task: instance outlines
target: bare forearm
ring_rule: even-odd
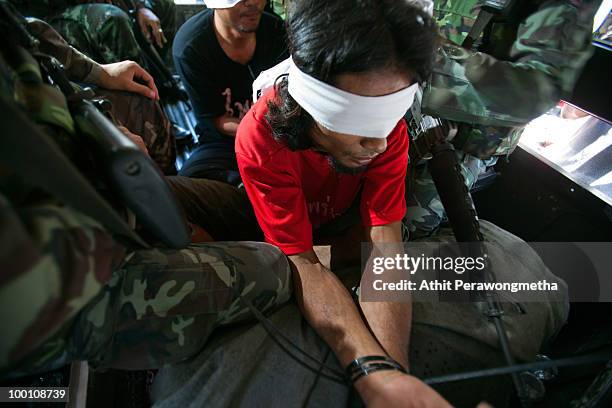
[[[389,354],[401,363],[405,364],[410,326],[410,304],[397,304],[382,303],[370,304],[363,307],[368,323],[364,322],[348,291],[331,271],[322,265],[313,250],[289,257],[294,274],[295,295],[304,316],[310,324],[334,352],[341,365],[345,367],[355,358],[371,355],[382,355]],[[367,406],[409,406],[450,407],[440,396],[416,378],[397,371],[381,370],[366,375],[355,381],[354,386]],[[402,242],[398,224],[369,230],[370,237],[381,242]],[[385,346],[384,350],[379,341]]]
[[[359,313],[346,289],[335,275],[321,264],[329,265],[329,251],[318,251],[317,255],[305,253],[292,258],[297,270],[295,282],[302,287],[295,288],[304,313],[311,324],[333,349],[342,363],[364,354],[355,349],[360,347],[375,348],[377,352],[383,352],[407,367],[412,308],[410,303],[384,302],[361,302],[360,306],[363,316]],[[375,244],[378,254],[391,257],[403,250],[400,223],[396,223],[383,226],[367,228],[366,237]],[[346,343],[344,337],[348,330],[352,340],[359,341],[354,344]],[[349,355],[347,359],[342,358],[343,353]],[[354,336],[362,331],[361,337]],[[319,254],[324,257],[318,259]],[[395,273],[389,270],[389,274]]]
[[[405,367],[409,367],[408,352],[411,325],[412,309],[412,303],[384,302],[363,302],[359,304],[372,332],[386,353]]]
[[[385,353],[365,325],[356,306],[347,290],[333,273],[319,263],[311,262],[290,257],[294,268],[294,279],[297,299],[301,310],[308,322],[330,347],[336,355],[342,366],[346,366],[355,358],[366,355],[380,355]]]
[[[408,356],[408,351],[411,325],[412,309],[411,303],[388,302],[360,302],[361,309],[368,323],[370,329],[387,354],[405,366],[409,367]],[[369,228],[366,232],[366,236],[377,246],[378,255],[393,257],[397,254],[403,252],[403,245],[401,237],[401,227],[398,223]],[[388,271],[386,275],[390,277],[395,273],[401,272]],[[395,278],[401,279],[401,276]]]

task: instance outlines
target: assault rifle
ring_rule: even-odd
[[[117,4],[130,15],[132,22],[134,35],[142,51],[142,53],[147,69],[154,78],[161,95],[167,102],[172,103],[180,101],[188,103],[189,99],[187,94],[165,64],[154,44],[145,38],[140,28],[137,17],[137,8],[133,0],[116,0]]]

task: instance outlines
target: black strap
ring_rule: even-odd
[[[3,119],[2,147],[0,151],[0,160],[5,163],[7,167],[23,177],[30,183],[38,187],[59,199],[64,203],[80,211],[101,223],[112,232],[129,240],[140,247],[149,247],[125,222],[113,208],[108,204],[55,144],[37,127],[13,104],[0,97],[0,109]]]
[[[493,15],[494,14],[481,8],[475,21],[466,37],[462,43],[462,47],[468,49],[472,49],[473,45],[478,39],[484,31],[486,27],[492,19]]]
[[[432,124],[438,123],[438,124],[420,131],[417,137],[411,138],[410,143],[409,156],[411,165],[414,166],[420,164],[421,160],[427,158],[431,158],[434,147],[445,143],[449,140],[450,134],[457,127],[447,120],[429,118],[433,120]]]
[[[411,139],[409,153],[410,163],[413,167],[420,163],[422,159],[431,157],[431,151],[434,146],[441,142],[437,136],[432,132],[428,131],[428,132],[422,134],[418,137],[414,139]]]
[[[478,220],[470,194],[465,182],[453,145],[448,142],[434,146],[431,151],[433,155],[432,159],[428,161],[428,168],[435,185],[457,241],[470,243],[483,241],[483,239]]]
[[[408,372],[403,366],[393,359],[387,356],[373,355],[375,356],[366,356],[360,357],[354,360],[346,367],[345,371],[348,378],[354,383],[361,378],[375,372],[385,370],[390,370],[399,371],[406,374]]]

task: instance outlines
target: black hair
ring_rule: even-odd
[[[337,75],[349,73],[357,74],[381,70],[392,70],[408,74],[419,83],[429,78],[433,62],[434,51],[437,45],[437,29],[432,19],[423,9],[419,0],[292,0],[289,5],[287,20],[288,46],[294,62],[299,69],[313,77],[333,85]],[[269,112],[265,115],[275,138],[284,143],[292,150],[303,150],[313,146],[308,133],[314,124],[312,117],[298,105],[288,92],[287,76],[278,78],[276,85],[276,98],[268,103]]]

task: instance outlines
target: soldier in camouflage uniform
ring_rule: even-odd
[[[531,120],[549,110],[562,98],[570,94],[582,68],[592,53],[591,40],[593,17],[601,1],[585,0],[556,0],[546,1],[528,0],[519,2],[520,23],[493,23],[486,54],[460,47],[480,12],[480,1],[435,0],[434,14],[445,40],[439,50],[432,79],[423,91],[422,106],[423,113],[459,123],[458,132],[453,141],[467,186],[471,188],[479,176],[501,156],[510,154],[517,145],[524,126]],[[407,215],[405,219],[405,234],[414,239],[432,235],[445,219],[445,212],[426,165],[412,164],[407,189]]]
[[[168,120],[158,102],[159,97],[152,77],[134,62],[124,62],[99,66],[88,59],[81,61],[73,55],[82,55],[67,44],[57,32],[47,24],[39,20],[32,19],[29,25],[30,31],[39,38],[41,51],[58,59],[64,66],[69,67],[69,72],[78,71],[72,79],[77,82],[99,83],[95,93],[109,100],[112,104],[111,111],[121,130],[150,156],[166,176],[166,180],[180,203],[184,214],[191,224],[197,242],[216,240],[220,241],[241,240],[261,240],[261,234],[251,208],[244,208],[240,199],[231,193],[232,186],[217,181],[176,176],[175,160],[176,156],[175,139]],[[147,87],[130,80],[124,84],[124,88],[118,87],[117,78],[110,78],[105,72],[111,69],[115,71],[123,69],[135,70]],[[121,91],[125,88],[131,92]]]
[[[289,266],[285,256],[275,247],[263,243],[245,242],[193,245],[179,251],[159,248],[132,251],[116,241],[100,223],[39,190],[0,160],[0,303],[0,377],[9,377],[52,369],[76,360],[87,360],[95,368],[111,367],[129,369],[151,368],[186,359],[199,351],[215,327],[250,318],[244,298],[261,310],[269,310],[288,299],[290,293]],[[77,153],[74,126],[63,95],[56,89],[42,82],[38,65],[26,52],[22,66],[14,67],[7,65],[4,51],[15,46],[16,41],[4,42],[0,58],[0,102],[4,105],[2,123],[35,123],[69,155]],[[101,67],[74,49],[68,48],[67,72],[71,80],[90,81],[103,86],[106,67]],[[125,76],[115,76],[110,83],[123,85]],[[9,152],[10,146],[2,146],[3,152]]]
[[[42,0],[38,1],[26,0],[10,0],[23,15],[42,19],[48,22],[73,46],[100,63],[109,63],[130,60],[143,64],[140,48],[134,35],[132,22],[126,11],[126,5],[130,1],[74,0]],[[162,56],[166,54],[174,36],[176,20],[176,10],[173,0],[134,0],[137,11],[138,25],[147,38],[161,50]]]
[[[96,88],[96,94],[109,100],[112,105],[112,113],[116,121],[142,140],[149,155],[164,174],[171,175],[176,174],[175,162],[176,158],[176,149],[174,135],[171,130],[171,125],[157,100],[157,95],[149,95],[150,89],[146,87],[138,87],[138,83],[129,91],[103,89],[114,86],[106,82],[103,88]],[[68,45],[64,39],[51,27],[45,22],[35,19],[31,19],[28,25],[31,33],[39,39],[41,52],[55,57],[73,73],[75,81],[90,83],[97,83],[102,73],[99,69],[97,64],[90,63],[88,59],[73,58],[78,55],[76,49]],[[156,89],[153,83],[151,86]]]

